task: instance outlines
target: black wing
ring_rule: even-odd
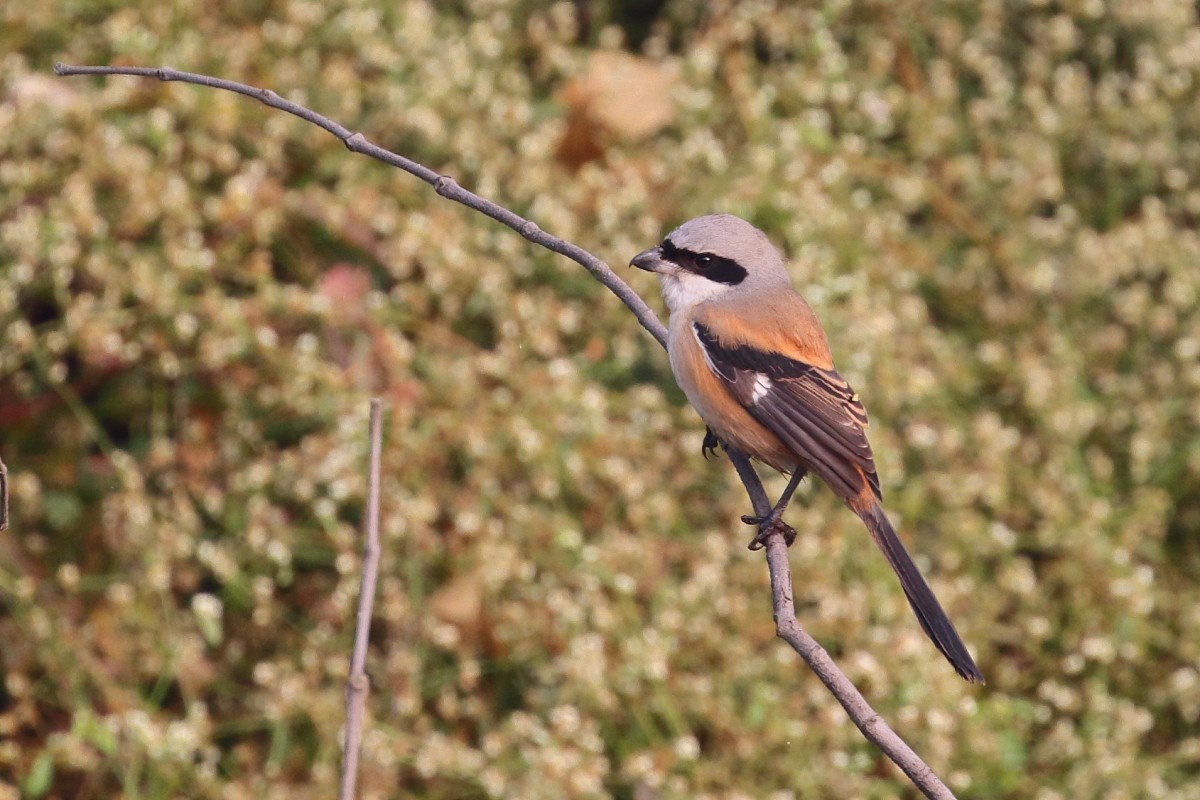
[[[865,434],[868,418],[857,394],[835,370],[824,370],[775,352],[764,351],[744,345],[725,346],[701,323],[693,322],[693,330],[709,366],[730,388],[734,395],[753,417],[778,436],[814,472],[844,498],[860,495],[865,480],[876,498],[882,498],[871,449]]]

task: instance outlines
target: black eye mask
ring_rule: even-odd
[[[741,283],[747,276],[747,270],[734,260],[707,253],[700,253],[677,247],[668,239],[662,242],[661,247],[663,258],[688,271],[718,283],[732,286]]]

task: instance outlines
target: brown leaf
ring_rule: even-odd
[[[571,166],[577,166],[602,154],[605,141],[611,136],[626,140],[639,140],[658,132],[671,123],[675,115],[672,94],[677,81],[674,70],[658,62],[625,53],[599,52],[591,54],[586,72],[567,81],[558,97],[567,107],[567,127],[559,147],[558,158]]]
[[[484,602],[483,569],[478,566],[471,571],[455,577],[432,594],[429,601],[429,607],[434,617],[440,621],[458,628],[464,641],[478,646],[487,643],[489,629]]]

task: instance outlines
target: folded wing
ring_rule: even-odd
[[[818,367],[805,360],[735,340],[723,342],[703,322],[695,321],[691,328],[711,371],[727,385],[733,396],[759,422],[785,443],[802,462],[834,489],[863,520],[897,576],[924,631],[964,679],[982,684],[983,678],[954,627],[904,547],[880,505],[881,493],[870,447],[866,437],[867,415],[856,393],[835,370]]]
[[[865,429],[868,424],[867,415],[857,395],[841,375],[832,369],[822,369],[781,353],[762,350],[746,344],[723,344],[713,331],[697,320],[693,325],[693,332],[710,369],[723,380],[739,403],[758,421],[774,433],[816,474],[843,498],[857,497],[867,485],[876,498],[881,498],[879,483]]]

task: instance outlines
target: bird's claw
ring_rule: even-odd
[[[798,534],[794,528],[777,517],[772,520],[772,516],[765,517],[754,515],[743,515],[740,520],[745,524],[758,526],[759,530],[748,544],[748,549],[755,551],[762,549],[765,545],[767,539],[772,533],[779,532],[783,537],[786,545],[790,548]]]
[[[711,428],[707,427],[701,450],[702,454],[707,461],[710,457],[710,454],[715,455],[717,448],[721,443]]]

